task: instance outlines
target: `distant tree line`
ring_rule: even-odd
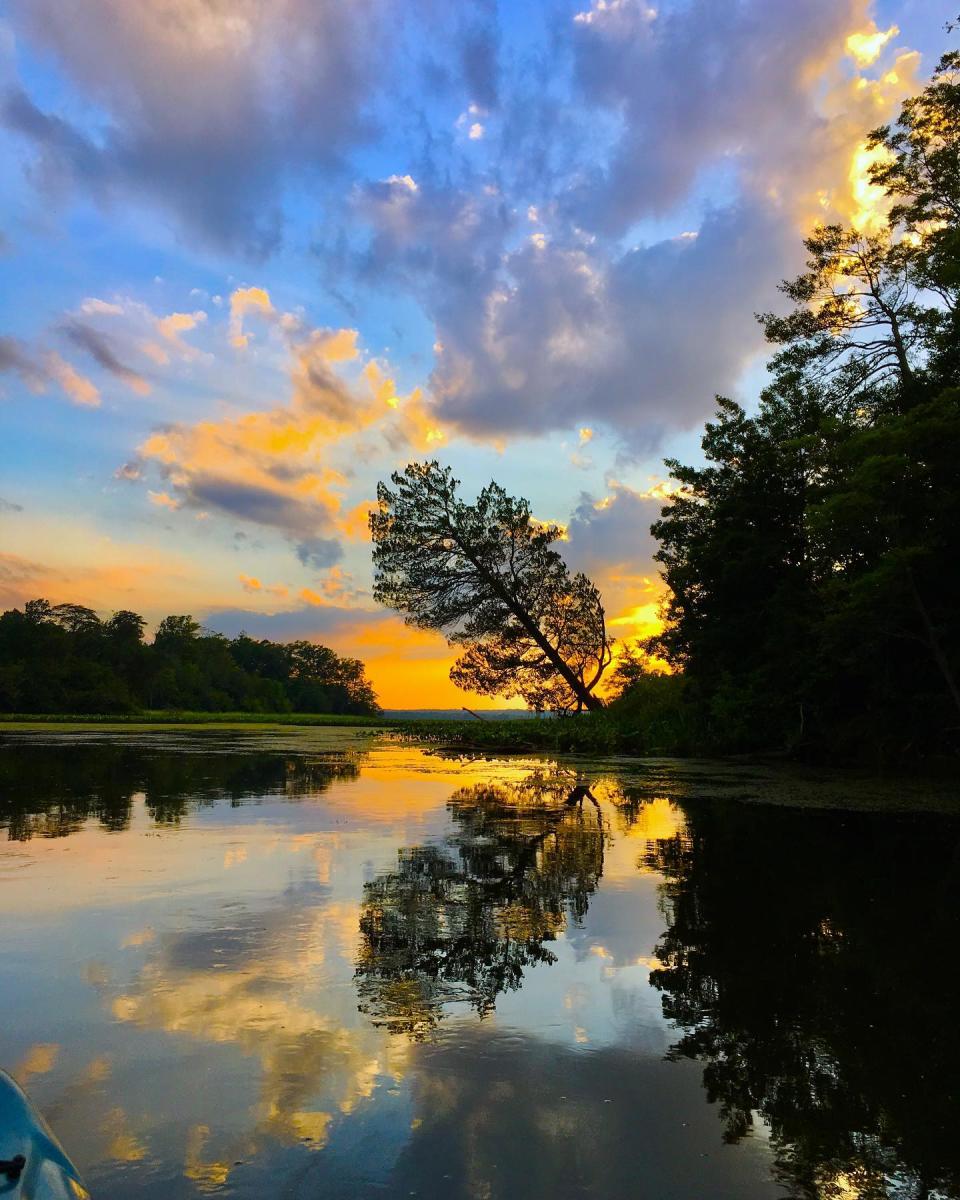
[[[104,621],[92,609],[69,603],[55,605],[39,598],[0,615],[0,711],[27,713],[61,712],[82,714],[160,710],[376,714],[380,709],[361,660],[341,657],[327,647],[306,641],[283,643],[254,639],[243,633],[232,639],[205,630],[189,615],[170,615],[161,620],[151,644],[145,641],[145,619],[134,611],[120,610]]]
[[[780,288],[794,305],[788,315],[760,315],[768,340],[778,347],[755,416],[722,397],[702,439],[704,466],[667,462],[680,488],[653,529],[669,594],[664,631],[647,646],[683,673],[685,700],[696,715],[702,745],[731,749],[811,747],[883,758],[940,753],[960,747],[960,144],[960,54],[945,54],[926,90],[906,102],[896,124],[873,131],[868,143],[877,157],[871,176],[887,197],[888,210],[866,228],[818,227],[806,241],[807,270]]]

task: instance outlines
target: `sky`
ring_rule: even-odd
[[[864,137],[924,83],[951,38],[957,0],[669,0],[658,7],[632,0],[156,0],[0,0],[0,607],[38,597],[160,617],[189,611],[212,630],[280,639],[310,637],[363,660],[386,708],[451,707],[479,702],[448,682],[452,654],[441,636],[413,629],[373,602],[367,514],[381,481],[410,461],[434,458],[452,465],[468,499],[492,479],[530,500],[536,517],[564,526],[563,556],[601,586],[612,634],[624,642],[653,630],[661,591],[649,529],[669,488],[664,457],[693,458],[717,393],[755,404],[766,352],[754,313],[778,307],[777,283],[803,266],[802,235],[819,219],[868,226],[877,209]]]

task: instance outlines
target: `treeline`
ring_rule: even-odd
[[[723,398],[702,439],[704,466],[667,462],[680,489],[655,526],[663,575],[670,589],[665,630],[647,646],[684,674],[684,699],[702,749],[807,749],[886,760],[957,751],[960,746],[960,127],[960,54],[944,56],[928,88],[905,103],[897,124],[872,133],[873,181],[885,191],[888,209],[860,228],[820,227],[806,240],[807,270],[780,288],[794,306],[787,315],[761,315],[767,338],[777,346],[756,415]]]
[[[104,621],[91,609],[75,604],[53,605],[39,598],[0,615],[0,711],[26,713],[118,713],[154,710],[333,713],[363,715],[381,711],[361,660],[340,657],[327,647],[304,641],[278,643],[242,635],[232,639],[206,631],[189,615],[172,615],[161,620],[151,644],[144,640],[145,619],[134,611],[120,610]]]

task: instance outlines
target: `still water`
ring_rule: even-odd
[[[843,812],[844,783],[702,764],[455,760],[348,730],[0,734],[0,1063],[20,1079],[51,1122],[97,1198],[290,1197],[613,1198],[733,1200],[773,1197],[960,1197],[960,1046],[956,957],[960,948],[960,822],[950,795],[933,798],[924,814],[893,811],[922,795],[853,793]]]

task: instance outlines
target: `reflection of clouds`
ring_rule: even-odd
[[[14,1070],[13,1075],[21,1085],[25,1086],[31,1077],[48,1073],[53,1069],[61,1049],[60,1045],[55,1043],[38,1043],[31,1046],[20,1063]]]
[[[369,1195],[374,1177],[397,1195],[405,1155],[427,1155],[440,1122],[486,1122],[464,1132],[464,1154],[419,1182],[421,1195],[435,1195],[442,1174],[474,1179],[479,1193],[492,1178],[490,1130],[509,1139],[513,1123],[549,1155],[556,1145],[544,1130],[571,1119],[564,1102],[532,1093],[523,1076],[541,1061],[575,1053],[585,1059],[628,1042],[632,1053],[659,1056],[667,1043],[657,1036],[660,998],[648,988],[643,962],[663,928],[655,907],[658,876],[636,872],[643,839],[675,831],[679,818],[662,784],[632,793],[623,777],[606,772],[591,785],[604,819],[590,802],[567,806],[579,775],[538,760],[452,762],[405,746],[373,749],[356,779],[340,778],[326,791],[304,771],[271,786],[264,809],[184,806],[181,825],[155,829],[140,800],[121,848],[92,823],[71,859],[79,886],[62,900],[67,915],[80,898],[111,922],[108,942],[89,941],[87,978],[98,992],[102,1027],[83,1092],[73,1084],[58,1094],[51,1118],[71,1151],[80,1146],[102,1195],[124,1194],[164,1166],[189,1194],[240,1187],[248,1172],[299,1163],[317,1182],[342,1169],[359,1173],[353,1194]],[[458,1057],[430,1057],[472,1038],[475,1023],[463,1007],[436,1038],[419,1047],[358,1015],[354,975],[364,883],[397,864],[397,849],[442,844],[482,882],[518,863],[523,889],[511,879],[481,932],[499,942],[547,936],[557,963],[525,972],[522,990],[502,994],[488,1035],[511,1031],[515,1061],[499,1075]],[[105,858],[86,851],[111,846],[117,882],[103,882]],[[367,1162],[355,1146],[381,1131],[385,1142]],[[589,913],[562,901],[567,888],[589,897]],[[596,1097],[582,1110],[591,1121],[609,1116]],[[50,844],[34,843],[39,862],[50,862]],[[252,793],[246,774],[237,791],[247,803]],[[64,1071],[83,1064],[58,1061],[53,1086]],[[304,792],[313,798],[303,805],[282,802]],[[505,1124],[495,1110],[499,1102],[513,1115]],[[558,1090],[576,1094],[573,1075]],[[506,808],[489,793],[513,798]],[[416,1005],[415,992],[397,1006]],[[477,810],[477,789],[488,801]]]
[[[148,926],[143,929],[134,931],[126,936],[121,943],[121,948],[136,948],[151,943],[155,937],[155,932],[153,928]]]
[[[107,1113],[101,1125],[101,1131],[107,1138],[106,1156],[116,1161],[125,1163],[138,1162],[147,1156],[148,1150],[143,1141],[131,1130],[128,1117],[123,1108],[115,1107]]]
[[[698,1076],[664,1060],[661,1053],[638,1055],[633,1048],[576,1044],[561,1047],[531,1031],[523,1040],[485,1024],[462,1030],[457,1039],[429,1048],[420,1059],[414,1085],[417,1126],[391,1177],[390,1195],[448,1195],[460,1197],[565,1197],[586,1194],[603,1197],[765,1197],[773,1194],[762,1155],[718,1153],[720,1131],[715,1109],[703,1103]]]
[[[645,784],[637,785],[606,776],[592,784],[594,794],[611,814],[611,822],[616,831],[605,861],[604,878],[609,882],[625,883],[636,879],[638,874],[657,874],[644,860],[640,852],[646,844],[676,837],[686,829],[686,817],[679,805],[665,795],[652,794]]]
[[[348,1114],[373,1096],[385,1076],[399,1082],[406,1069],[408,1046],[403,1039],[391,1039],[356,1018],[349,980],[357,933],[358,907],[347,900],[298,910],[287,907],[301,892],[286,893],[284,906],[244,915],[227,926],[159,936],[154,952],[132,984],[108,998],[113,1018],[126,1025],[236,1048],[256,1061],[260,1070],[259,1095],[247,1134],[227,1137],[203,1122],[190,1127],[184,1152],[184,1173],[203,1190],[214,1190],[227,1182],[232,1162],[241,1154],[254,1154],[266,1138],[318,1149],[326,1143],[338,1114]],[[122,1129],[115,1134],[113,1147],[134,1153],[141,1148],[135,1138],[125,1143]],[[300,839],[294,849],[309,850],[309,839]]]
[[[66,1070],[69,1082],[52,1090],[45,1099],[42,1093],[35,1097],[41,1110],[72,1157],[79,1162],[120,1164],[125,1167],[158,1157],[147,1136],[153,1120],[142,1112],[132,1117],[129,1106],[117,1102],[117,1082],[113,1077],[113,1063],[110,1055],[99,1054],[77,1068],[70,1063],[71,1047],[67,1046],[62,1063],[60,1053],[36,1055],[35,1051],[46,1051],[51,1047],[32,1047],[29,1056],[37,1066],[57,1067],[57,1078],[62,1079]]]
[[[199,1191],[214,1191],[226,1183],[230,1170],[230,1163],[213,1160],[207,1160],[202,1157],[205,1146],[210,1136],[210,1128],[202,1123],[191,1126],[188,1134],[184,1170],[185,1176],[198,1184]]]
[[[245,846],[228,847],[224,854],[223,869],[227,870],[246,861],[247,855],[247,850]]]

